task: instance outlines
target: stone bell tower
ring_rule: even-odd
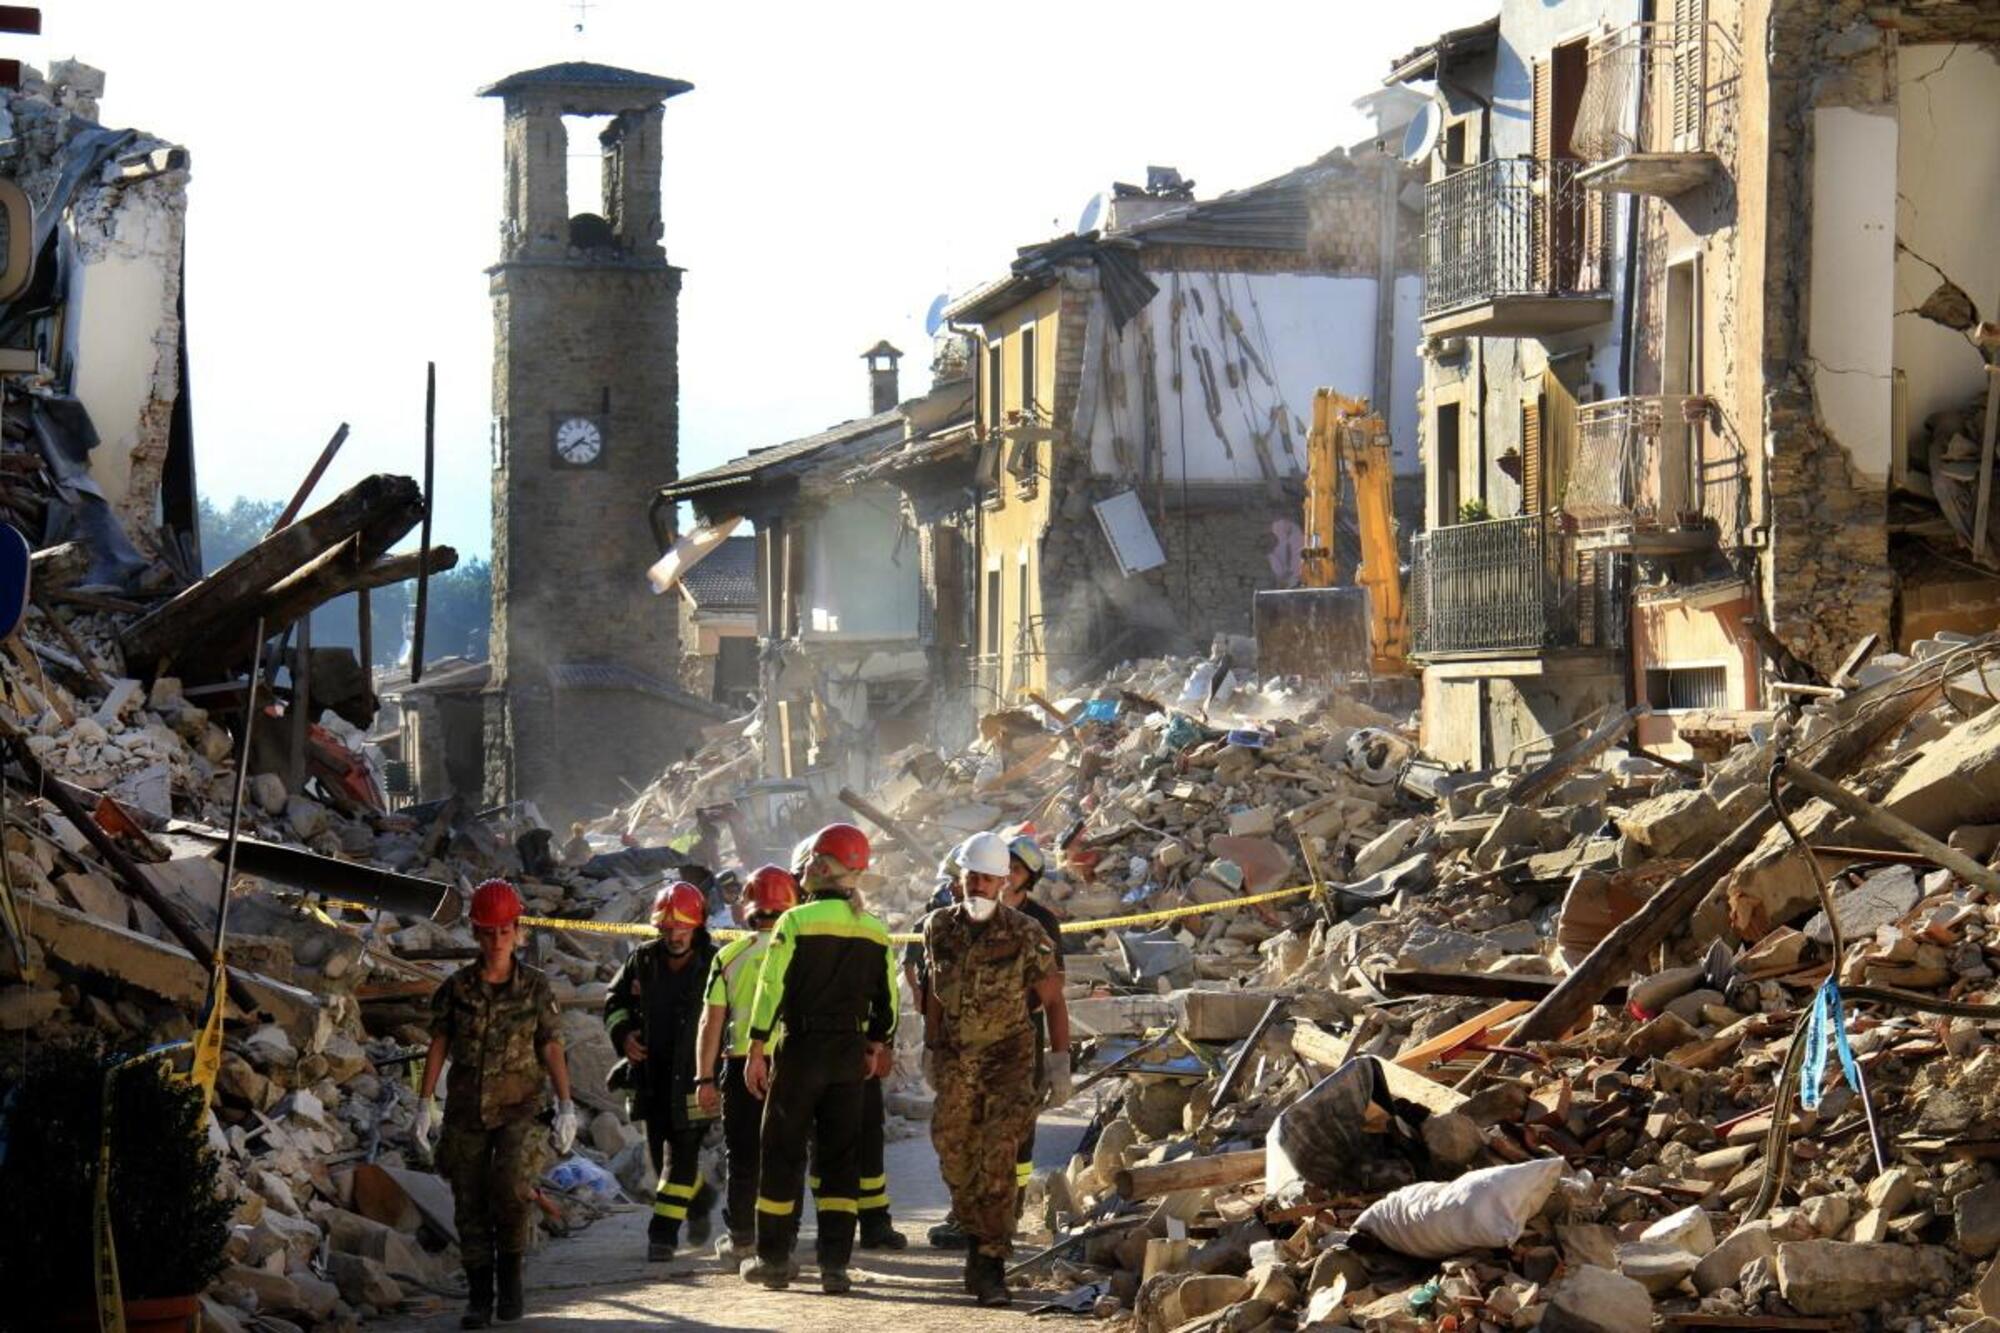
[[[622,799],[620,777],[639,785],[680,754],[694,721],[668,681],[678,654],[676,618],[650,596],[644,573],[672,534],[653,532],[648,515],[653,491],[677,475],[677,301],[682,271],[669,264],[662,245],[662,103],[692,88],[684,81],[590,63],[568,62],[514,74],[480,91],[504,107],[505,193],[499,262],[488,270],[494,307],[491,676],[485,704],[486,801],[532,798],[552,821],[580,816]],[[602,154],[602,212],[569,215],[567,117],[610,117],[598,138]]]

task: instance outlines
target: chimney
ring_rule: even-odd
[[[894,408],[900,400],[898,380],[898,361],[903,354],[884,339],[862,354],[868,365],[871,408],[870,415],[878,415]]]

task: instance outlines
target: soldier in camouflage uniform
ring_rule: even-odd
[[[556,1093],[555,1147],[564,1154],[574,1145],[576,1122],[554,995],[544,973],[513,958],[522,903],[512,886],[496,879],[478,886],[470,914],[482,957],[453,974],[433,995],[430,1043],[415,1133],[427,1145],[437,1117],[435,1091],[448,1057],[449,1069],[443,1135],[435,1158],[453,1187],[456,1225],[470,1294],[461,1327],[483,1329],[494,1315],[497,1262],[499,1320],[519,1319],[524,1309],[521,1266],[528,1236],[534,1158],[542,1146],[535,1134],[545,1068]]]
[[[1026,999],[1031,991],[1041,1000],[1054,1050],[1068,1052],[1068,1014],[1052,944],[1038,922],[999,903],[1009,871],[1007,845],[994,834],[976,834],[960,848],[965,900],[925,917],[922,940],[929,981],[925,996],[926,1074],[937,1093],[931,1133],[958,1224],[969,1241],[964,1285],[981,1305],[1001,1306],[1011,1301],[1004,1272],[1015,1222],[1016,1150],[1046,1098],[1035,1086],[1036,1034]]]

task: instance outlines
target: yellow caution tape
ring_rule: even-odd
[[[208,1003],[208,1012],[194,1043],[194,1052],[189,1077],[202,1094],[204,1111],[211,1105],[223,1052],[223,1019],[227,1004],[226,993],[226,964],[224,954],[217,953],[212,987]]]
[[[1304,884],[1214,903],[1202,903],[1092,920],[1063,922],[1059,928],[1065,934],[1086,934],[1108,929],[1157,923],[1239,909],[1245,907],[1318,893],[1323,885]],[[525,927],[650,939],[658,936],[658,928],[646,922],[600,922],[578,919],[524,916],[518,922]],[[325,907],[363,911],[375,910],[364,904],[334,899],[318,900]],[[714,928],[710,934],[726,940],[752,933],[740,928]],[[904,932],[889,934],[890,943],[901,944],[921,941],[920,934]]]

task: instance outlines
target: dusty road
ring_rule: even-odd
[[[858,1252],[853,1269],[855,1288],[847,1297],[826,1297],[818,1291],[809,1220],[800,1244],[802,1278],[784,1293],[748,1285],[713,1258],[685,1253],[669,1269],[649,1268],[642,1262],[647,1213],[635,1207],[620,1211],[570,1238],[550,1241],[528,1260],[528,1316],[510,1327],[542,1333],[610,1333],[614,1330],[658,1327],[721,1330],[799,1330],[851,1325],[894,1328],[899,1333],[992,1333],[1026,1327],[1031,1301],[1019,1297],[1011,1310],[983,1310],[972,1305],[960,1288],[963,1255],[932,1250],[924,1242],[924,1231],[944,1216],[949,1201],[926,1134],[888,1145],[887,1168],[898,1227],[914,1242],[901,1253]],[[425,1297],[410,1315],[369,1325],[382,1333],[443,1333],[457,1328],[458,1305]],[[1064,1163],[1082,1134],[1083,1116],[1044,1117],[1037,1140],[1037,1164],[1044,1166]]]

